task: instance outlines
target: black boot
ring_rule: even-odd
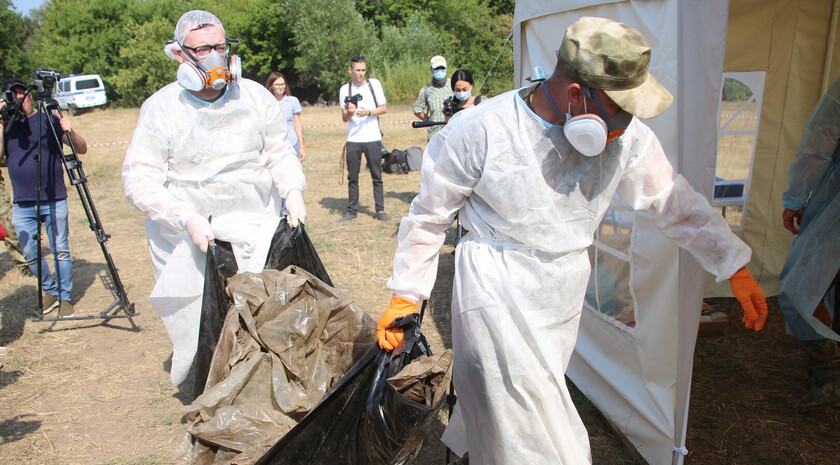
[[[799,406],[806,409],[831,405],[840,402],[840,348],[835,341],[828,339],[802,341],[802,345],[805,352],[806,368],[808,372],[810,385],[808,393],[799,401]]]

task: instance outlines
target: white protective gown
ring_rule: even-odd
[[[516,90],[459,113],[430,141],[423,160],[421,190],[400,225],[399,244],[389,285],[398,295],[427,299],[435,280],[439,249],[456,213],[469,233],[457,244],[452,304],[452,340],[455,353],[454,382],[458,397],[457,409],[442,439],[459,455],[468,450],[472,465],[507,465],[519,463],[580,465],[591,462],[587,433],[575,409],[563,378],[574,347],[591,265],[586,251],[616,189],[634,209],[654,208],[657,223],[666,235],[690,252],[722,282],[750,260],[750,249],[732,233],[722,217],[680,176],[676,176],[653,132],[634,117],[622,136],[610,143],[602,155],[587,158],[571,148],[559,127],[550,128],[524,105]]]
[[[305,188],[302,167],[286,137],[286,126],[276,100],[264,87],[255,82],[244,79],[228,86],[223,96],[211,103],[198,99],[176,83],[169,84],[150,97],[142,106],[138,123],[126,155],[122,173],[126,197],[134,205],[148,215],[147,230],[149,246],[157,282],[150,299],[159,311],[173,344],[171,379],[176,386],[186,378],[196,352],[206,257],[191,241],[185,229],[185,222],[191,215],[212,216],[211,226],[217,239],[232,242],[240,271],[262,271],[272,236],[280,220],[281,199],[292,188]]]

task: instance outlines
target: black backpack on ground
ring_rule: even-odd
[[[382,171],[386,173],[395,174],[405,174],[410,170],[406,160],[407,152],[402,150],[394,149],[382,158]]]
[[[395,149],[382,156],[382,171],[386,173],[395,174],[404,174],[410,171],[419,170],[421,166],[423,153],[421,149],[415,145],[404,150]]]

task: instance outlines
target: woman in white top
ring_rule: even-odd
[[[271,91],[279,103],[284,118],[287,123],[287,133],[289,141],[293,147],[301,162],[305,160],[306,156],[303,141],[302,124],[300,115],[302,111],[301,105],[298,99],[290,94],[290,89],[283,74],[275,71],[270,74],[265,85],[268,90]]]

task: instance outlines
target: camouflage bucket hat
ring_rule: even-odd
[[[604,18],[590,17],[582,17],[567,29],[557,55],[557,69],[565,76],[574,81],[595,89],[601,89],[624,110],[640,118],[652,118],[664,112],[673,101],[673,95],[648,72],[651,54],[651,46],[640,32],[622,23]]]

